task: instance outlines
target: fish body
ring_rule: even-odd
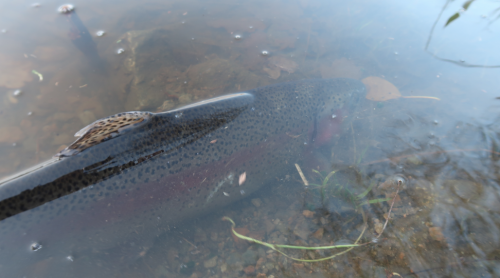
[[[340,110],[353,110],[364,95],[366,87],[356,80],[342,78],[327,80],[304,80],[273,85],[207,100],[174,110],[160,113],[138,112],[122,113],[97,121],[76,134],[80,138],[51,160],[0,182],[0,271],[10,277],[26,274],[26,267],[44,260],[67,261],[70,257],[72,265],[78,263],[78,255],[87,250],[102,250],[115,246],[132,243],[139,248],[154,240],[173,224],[209,212],[245,197],[265,185],[282,177],[304,158],[304,154],[322,134],[326,119],[331,119],[329,125],[337,125],[341,123]],[[246,175],[246,179],[240,183],[241,174]],[[61,277],[70,277],[67,272]]]

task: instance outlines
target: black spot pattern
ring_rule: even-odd
[[[352,109],[364,95],[366,89],[360,81],[341,78],[329,80],[306,80],[272,85],[171,111],[157,114],[148,113],[148,118],[132,128],[124,130],[117,136],[97,132],[100,138],[108,138],[85,148],[79,147],[80,153],[72,153],[49,165],[0,184],[0,238],[4,239],[19,233],[41,233],[59,225],[65,229],[67,234],[78,231],[91,230],[85,221],[122,217],[118,224],[95,228],[92,236],[84,234],[83,239],[99,238],[97,246],[104,247],[138,232],[129,227],[144,226],[144,233],[155,237],[169,223],[208,211],[244,197],[284,173],[298,161],[311,139],[311,129],[318,117],[332,114],[346,103]],[[238,182],[238,174],[247,173],[247,181],[242,187],[232,184]],[[6,240],[0,240],[0,253],[10,251]],[[112,126],[107,132],[116,132],[116,128]],[[105,236],[112,233],[114,238]]]

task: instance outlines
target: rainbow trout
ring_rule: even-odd
[[[0,182],[0,271],[3,277],[35,276],[26,272],[27,267],[43,260],[78,264],[80,252],[101,250],[133,242],[136,246],[140,247],[153,240],[168,229],[168,225],[214,210],[240,199],[290,172],[316,142],[327,141],[344,116],[346,111],[352,111],[364,96],[365,88],[361,81],[341,78],[328,80],[304,80],[273,85],[214,98],[163,113],[137,112],[125,112],[96,121],[75,134],[77,140],[50,160]],[[244,172],[247,180],[240,184],[239,178]],[[48,275],[56,278],[58,272]],[[71,277],[68,272],[61,277]]]

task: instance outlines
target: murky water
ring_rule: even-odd
[[[180,223],[171,223],[153,243],[142,246],[140,228],[133,240],[100,250],[94,247],[63,257],[38,255],[51,247],[46,245],[18,246],[28,256],[41,256],[18,266],[25,277],[330,277],[495,277],[499,275],[500,218],[499,165],[500,54],[498,50],[500,26],[500,3],[491,1],[313,1],[192,1],[151,1],[147,3],[74,1],[75,10],[65,14],[57,12],[62,3],[53,1],[0,3],[0,156],[0,176],[8,176],[49,159],[74,141],[73,133],[98,119],[124,111],[165,111],[212,97],[272,84],[303,79],[345,77],[364,81],[369,94],[329,143],[312,151],[312,158],[297,160],[308,183],[322,185],[304,187],[304,181],[290,161],[290,171],[242,201]],[[250,244],[232,235],[229,223],[219,220],[224,216],[232,217],[240,233],[269,243],[318,247],[354,243],[363,244],[328,260],[308,263],[291,259],[318,260],[341,251],[323,250],[285,250],[287,257],[258,244]],[[337,171],[324,185],[325,177],[332,171]]]

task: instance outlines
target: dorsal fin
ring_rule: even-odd
[[[131,128],[143,123],[149,119],[154,115],[150,112],[131,111],[133,112],[126,112],[113,115],[96,121],[83,128],[76,133],[75,132],[75,137],[79,137],[78,139],[66,148],[53,157],[66,157],[75,155],[88,148],[118,136],[122,133]]]

